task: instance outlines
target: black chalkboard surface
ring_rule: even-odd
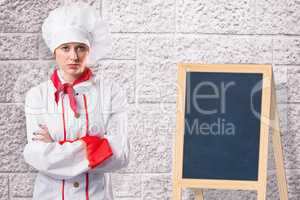
[[[202,189],[256,190],[258,200],[266,200],[269,130],[272,129],[273,148],[276,166],[276,171],[280,200],[288,200],[288,195],[281,142],[279,117],[277,111],[274,79],[271,65],[247,64],[210,64],[178,63],[178,78],[176,108],[176,133],[174,147],[173,172],[173,200],[181,200],[183,188],[193,188],[196,200],[204,200]]]
[[[203,179],[240,180],[258,180],[259,147],[260,139],[260,118],[262,99],[262,73],[226,73],[204,72],[187,72],[186,77],[186,85],[184,122],[184,134],[182,178]]]

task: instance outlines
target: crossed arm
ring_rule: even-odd
[[[117,109],[111,114],[111,118],[116,118],[118,126],[116,133],[101,138],[94,136],[87,136],[74,141],[61,143],[58,141],[54,141],[49,132],[46,124],[38,124],[39,119],[42,115],[42,111],[38,108],[41,104],[39,93],[36,89],[32,89],[26,94],[25,107],[27,138],[28,142],[25,147],[23,153],[26,162],[42,173],[56,179],[69,179],[88,171],[109,172],[120,169],[128,164],[129,158],[129,147],[127,135],[127,109]],[[116,101],[124,98],[120,92],[115,97]],[[125,108],[126,105],[121,105],[121,108]]]

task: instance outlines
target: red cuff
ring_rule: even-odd
[[[113,153],[108,141],[106,138],[102,138],[95,136],[85,136],[81,138],[80,139],[84,141],[86,145],[87,158],[89,162],[89,167],[94,168],[100,164],[113,155]]]

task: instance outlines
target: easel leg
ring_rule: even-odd
[[[257,200],[266,200],[266,187],[263,187],[261,188],[257,191]]]
[[[173,187],[173,198],[171,199],[176,200],[181,200],[181,194],[182,196],[181,189],[180,187]]]
[[[203,194],[203,190],[201,189],[194,189],[195,196],[195,200],[204,200]]]
[[[277,183],[279,192],[280,200],[288,200],[288,194],[287,185],[284,167],[283,155],[281,141],[280,133],[279,128],[279,124],[278,122],[279,120],[277,112],[276,111],[275,118],[275,123],[278,124],[274,127],[276,128],[272,130],[272,134],[273,148],[275,160],[276,169]]]
[[[285,174],[284,163],[282,147],[281,141],[280,130],[279,115],[278,117],[276,98],[274,80],[272,83],[272,92],[271,117],[274,121],[272,129],[272,135],[273,149],[275,160],[276,169],[277,183],[279,192],[280,200],[288,200],[288,194],[286,178]]]

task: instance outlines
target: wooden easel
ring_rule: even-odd
[[[281,141],[280,128],[280,122],[277,107],[276,94],[274,78],[273,74],[273,70],[271,68],[271,75],[269,72],[271,80],[267,81],[268,84],[271,89],[271,100],[270,104],[264,104],[270,106],[270,119],[268,122],[272,131],[273,150],[274,154],[276,170],[277,184],[278,187],[280,200],[288,200],[288,192],[285,172],[284,165],[283,153]],[[176,178],[180,177],[179,172],[177,167],[178,163],[177,157],[174,162],[175,168],[174,180],[173,191],[173,199],[177,200],[181,198],[181,187],[185,187],[192,186],[195,196],[195,200],[204,200],[203,192],[202,188],[213,188],[218,189],[222,182],[217,182],[217,183],[205,181],[201,182],[192,181],[181,183]],[[266,165],[266,161],[264,162],[261,176],[263,180],[260,185],[253,187],[257,192],[257,200],[266,200],[266,184],[267,180]],[[179,65],[179,83],[184,82],[185,78],[182,76],[183,72],[183,67]],[[231,187],[230,184],[226,187],[234,189],[237,188],[237,184],[232,184]],[[243,186],[241,183],[240,189],[246,189],[250,186]],[[177,123],[179,123],[179,129],[182,128],[182,124],[181,124],[177,117]],[[193,64],[189,64],[190,68],[192,68],[199,65]],[[183,145],[183,141],[179,140],[179,145]],[[181,150],[175,149],[175,155]],[[201,185],[201,189],[196,185],[200,183]],[[225,67],[231,67],[229,64]],[[268,138],[264,142],[268,142]],[[267,152],[265,155],[267,158]],[[178,101],[180,100],[178,97]]]

